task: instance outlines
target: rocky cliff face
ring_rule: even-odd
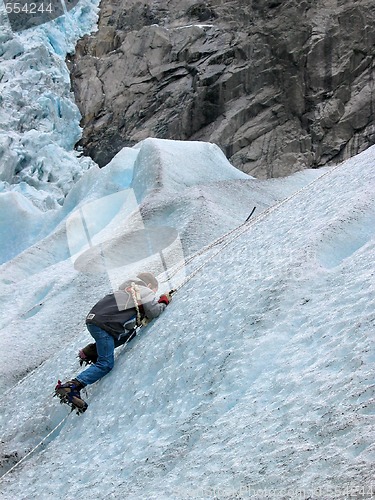
[[[374,106],[375,4],[374,0],[212,0],[205,2],[194,0],[102,0],[99,29],[97,33],[80,41],[70,63],[73,87],[82,115],[83,137],[81,142],[85,152],[101,165],[107,163],[119,149],[150,136],[161,138],[210,141],[219,145],[232,163],[242,170],[258,177],[282,176],[307,167],[317,167],[346,159],[375,143]]]

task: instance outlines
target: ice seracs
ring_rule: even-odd
[[[54,189],[54,201],[61,205],[68,192],[83,172],[93,165],[92,161],[77,154],[74,150],[75,143],[79,140],[81,133],[79,125],[80,115],[70,88],[70,80],[65,61],[67,53],[74,51],[75,42],[84,34],[96,29],[97,13],[97,0],[81,0],[77,6],[60,18],[37,27],[18,33],[12,33],[2,3],[1,10],[2,33],[0,39],[1,69],[0,144],[0,194],[9,191],[17,191],[30,200],[43,210],[51,209],[49,192]],[[37,197],[30,185],[38,190]]]

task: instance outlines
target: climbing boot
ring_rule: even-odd
[[[78,381],[78,380],[74,379],[63,384],[59,381],[55,388],[55,396],[60,397],[60,402],[69,405],[73,409],[77,410],[77,413],[81,413],[85,412],[88,406],[86,402],[81,398],[80,391],[85,386]]]

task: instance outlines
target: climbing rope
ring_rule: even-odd
[[[140,293],[138,288],[134,282],[132,282],[130,288],[130,292],[135,306],[137,317],[137,326],[139,326],[142,324],[142,320],[141,313],[139,308],[140,300]]]
[[[0,477],[0,482],[2,482],[5,477],[9,474],[16,468],[25,460],[36,450],[58,429],[66,420],[69,416],[73,410],[65,416],[44,438],[30,451],[23,457],[13,466],[6,472]]]
[[[198,251],[193,254],[185,260],[172,271],[169,272],[167,280],[161,280],[158,276],[159,283],[166,283],[182,269],[185,267],[197,257],[203,254],[215,246],[221,243],[228,237],[232,234],[239,230],[248,223],[256,209],[256,207],[254,207],[249,215],[245,221],[241,224],[232,229],[209,244],[203,247]]]
[[[175,288],[170,291],[170,295],[175,294],[179,290],[204,268],[208,263],[234,241],[250,229],[250,228],[266,218],[272,213],[296,197],[302,192],[310,188],[314,184],[326,176],[330,175],[343,164],[340,163],[298,190],[288,197],[265,210],[253,219],[249,219],[255,210],[255,206],[246,221],[223,235],[210,244],[204,247],[186,260],[182,262],[182,264],[168,276],[173,277],[176,273],[190,263],[197,257],[205,253],[218,244],[225,242],[224,243],[217,252],[214,253],[209,257],[189,275]]]
[[[132,281],[130,288],[130,292],[135,306],[137,318],[136,320],[137,328],[142,327],[140,326],[145,326],[149,323],[149,319],[145,317],[142,318],[141,312],[139,307],[142,303],[140,292],[138,286],[133,282]]]

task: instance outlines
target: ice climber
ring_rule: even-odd
[[[137,275],[137,279],[130,279],[124,282],[117,291],[102,298],[91,310],[86,318],[86,326],[96,343],[87,346],[79,352],[81,363],[85,362],[90,365],[75,378],[63,384],[59,381],[55,389],[55,394],[64,402],[81,412],[85,411],[88,405],[81,397],[80,391],[87,385],[92,384],[107,374],[114,367],[114,349],[128,341],[134,336],[136,327],[149,321],[159,316],[170,302],[172,296],[168,293],[156,298],[156,293],[158,289],[158,281],[151,273],[145,272]]]

